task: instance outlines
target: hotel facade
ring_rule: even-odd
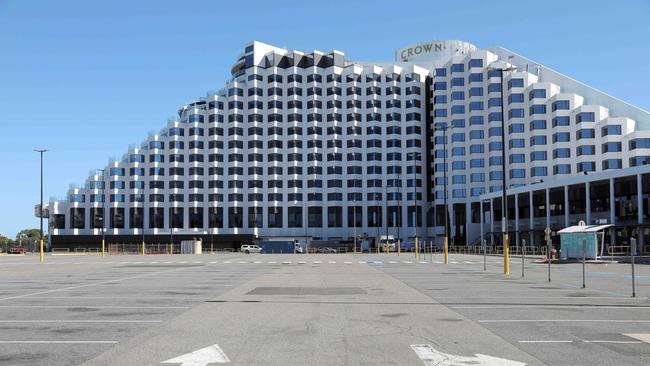
[[[502,47],[480,49],[466,41],[427,41],[396,50],[394,61],[369,62],[348,60],[342,52],[291,51],[259,42],[249,43],[235,61],[225,87],[181,107],[159,132],[150,134],[141,144],[129,147],[123,156],[92,172],[82,185],[72,185],[64,198],[49,201],[51,244],[55,247],[98,246],[103,231],[109,243],[170,243],[197,236],[232,248],[253,238],[312,240],[325,239],[351,243],[354,237],[376,238],[388,234],[408,241],[416,237],[441,245],[447,215],[451,245],[499,244],[503,213],[501,199],[504,177],[508,194],[507,227],[514,245],[541,245],[546,226],[555,231],[581,221],[615,224],[607,237],[610,245],[624,245],[631,235],[650,245],[650,114]]]

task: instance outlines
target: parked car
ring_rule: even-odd
[[[241,252],[246,254],[255,253],[260,253],[262,252],[262,248],[257,245],[253,245],[245,244],[241,246],[240,250]]]
[[[316,253],[329,253],[329,254],[333,253],[337,253],[337,250],[329,247],[321,247],[323,248],[318,248],[316,249]]]

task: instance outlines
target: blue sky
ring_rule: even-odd
[[[645,109],[650,111],[650,46],[650,1],[471,1],[246,1],[52,1],[0,0],[0,234],[13,237],[20,229],[39,226],[32,207],[39,200],[39,159],[33,148],[47,147],[45,197],[64,196],[70,183],[83,183],[90,169],[103,167],[111,156],[120,156],[130,144],[142,141],[148,132],[162,127],[181,105],[214,89],[221,88],[229,77],[230,66],[247,42],[254,39],[291,49],[341,50],[352,60],[392,60],[395,49],[415,42],[436,39],[462,39],[483,47],[500,45]]]

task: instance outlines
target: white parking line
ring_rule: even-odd
[[[323,262],[319,261],[314,261],[311,263],[316,264],[320,264]]]
[[[399,263],[396,261],[390,261],[387,263],[394,264]]]
[[[208,263],[213,264],[219,263],[216,261],[211,261]]]
[[[185,306],[149,306],[145,305],[139,306],[118,306],[102,305],[98,306],[90,305],[0,305],[0,308],[20,308],[18,309],[27,308],[65,308],[63,309],[72,308],[77,308],[100,309],[188,309],[191,307]]]
[[[571,343],[574,341],[570,340],[529,340],[525,341],[521,340],[523,341],[518,341],[518,343]]]
[[[0,320],[0,323],[64,323],[161,323],[163,320],[109,320],[91,319],[93,320],[85,319],[82,320],[78,319],[47,319],[35,320],[32,319],[28,320]]]
[[[375,261],[372,263],[377,264],[383,264],[383,262],[381,261]]]
[[[402,261],[402,263],[407,264],[411,264],[414,262],[410,261]]]
[[[630,319],[631,320],[602,319],[534,319],[505,319],[497,320],[491,319],[493,320],[478,320],[479,323],[498,323],[539,322],[552,322],[556,323],[569,322],[587,322],[610,323],[650,323],[650,320]]]
[[[269,261],[268,264],[277,264],[277,262],[275,261]]]
[[[336,264],[336,261],[328,261],[329,264]]]
[[[306,262],[304,261],[298,261],[298,264],[306,264]]]
[[[21,341],[16,341],[14,340],[10,341],[6,341],[0,340],[0,344],[117,344],[119,341],[85,341],[83,340],[77,341],[67,340],[69,341],[61,340],[63,341],[43,340]]]
[[[349,261],[345,261],[344,264],[351,264],[353,263]]]

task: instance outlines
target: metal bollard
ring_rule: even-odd
[[[632,286],[632,297],[636,297],[635,288],[635,258],[637,247],[637,242],[636,238],[632,237],[631,240],[631,264]]]
[[[586,243],[587,243],[586,239],[583,239],[583,245],[582,250],[583,248],[582,267],[582,288],[586,288],[585,273],[586,253]]]

